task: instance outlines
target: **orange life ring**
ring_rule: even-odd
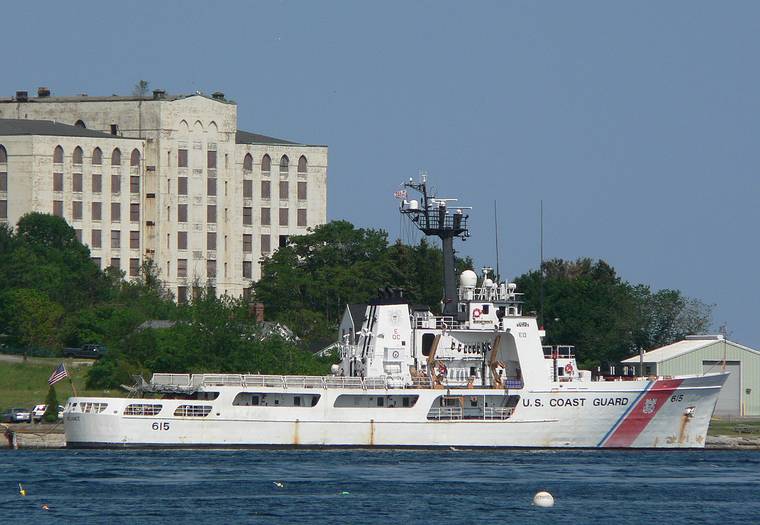
[[[564,368],[565,372],[570,375],[572,375],[574,370],[574,368],[572,364],[571,363],[567,363]]]
[[[481,311],[479,308],[475,308],[472,313],[474,319],[475,317],[476,319],[480,317],[482,312]]]

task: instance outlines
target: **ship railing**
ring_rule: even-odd
[[[414,325],[416,329],[433,329],[431,328],[446,330],[459,328],[462,324],[452,316],[435,316],[430,315],[426,316],[419,316],[414,318]]]
[[[192,381],[193,386],[243,386],[244,384],[241,374],[193,374]]]
[[[443,420],[459,420],[463,419],[463,409],[460,407],[438,407],[436,408],[431,408],[428,414],[428,419]]]
[[[400,384],[396,385],[390,378],[384,377],[368,378],[333,376],[291,376],[248,374],[195,374],[191,376],[187,374],[154,374],[151,381],[151,385],[165,387],[176,387],[225,386],[294,388],[320,388],[324,389],[333,388],[376,389],[385,389],[404,386]]]
[[[498,420],[502,420],[507,419],[511,416],[513,412],[513,408],[501,407],[484,407],[484,419]]]
[[[544,357],[547,359],[567,359],[575,357],[575,347],[571,345],[558,345],[554,346],[548,345],[542,346]]]
[[[432,380],[427,377],[413,377],[404,382],[400,379],[384,376],[368,378],[335,376],[291,376],[251,374],[174,374],[158,373],[153,375],[150,384],[155,388],[182,389],[193,389],[203,386],[275,387],[282,388],[363,389],[384,389],[409,388],[428,389],[433,387]],[[516,379],[507,379],[504,383],[504,387],[508,389],[522,389],[524,385],[522,380]],[[466,383],[454,384],[447,381],[443,385],[450,388],[467,388]]]
[[[191,376],[188,374],[155,373],[152,377],[151,383],[169,386],[182,386],[184,387],[191,386]]]
[[[432,380],[428,377],[412,377],[410,382],[407,386],[407,388],[432,388]]]
[[[364,388],[363,381],[361,378],[355,377],[329,376],[325,376],[323,379],[324,388]]]

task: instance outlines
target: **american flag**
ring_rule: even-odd
[[[407,195],[407,194],[406,190],[399,190],[395,192],[394,193],[394,197],[398,199],[406,199]]]
[[[61,363],[53,372],[48,380],[49,385],[52,385],[68,376],[64,363]]]

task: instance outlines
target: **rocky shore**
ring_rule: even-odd
[[[760,449],[760,436],[755,436],[751,437],[745,436],[725,436],[720,435],[716,436],[708,436],[706,442],[706,448],[711,449],[753,450]]]

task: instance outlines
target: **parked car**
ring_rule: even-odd
[[[43,416],[47,408],[47,405],[42,404],[40,405],[35,405],[31,413],[31,421],[35,423],[41,422]],[[62,419],[64,407],[62,405],[58,405],[58,419]]]
[[[97,344],[86,344],[79,347],[74,347],[64,348],[63,353],[64,357],[71,357],[90,358],[97,359],[103,356],[107,350],[105,346]]]
[[[12,408],[3,413],[2,418],[3,422],[11,423],[26,422],[31,422],[31,414],[29,410],[24,408]]]

